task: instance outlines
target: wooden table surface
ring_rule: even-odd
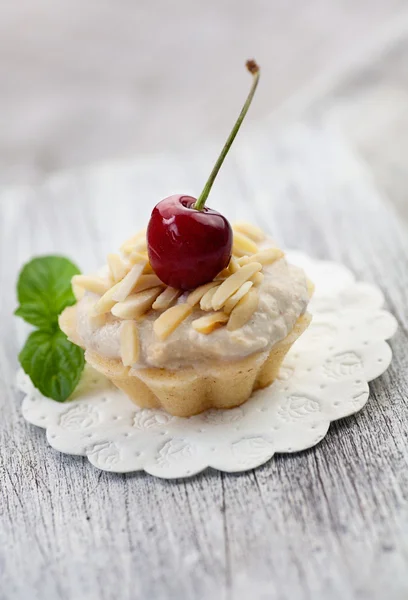
[[[407,278],[408,240],[407,230],[378,192],[372,175],[337,134],[315,123],[294,126],[273,141],[268,132],[241,136],[213,192],[212,204],[232,218],[251,218],[268,229],[284,246],[300,248],[315,256],[345,262],[359,278],[380,285],[400,326],[391,344],[395,355],[388,372],[371,384],[371,398],[361,413],[332,425],[326,438],[316,447],[303,453],[274,457],[269,463],[253,471],[235,475],[209,471],[190,479],[167,482],[142,473],[118,475],[98,471],[83,458],[62,455],[48,447],[43,431],[25,423],[20,412],[21,396],[15,388],[16,355],[28,330],[11,315],[15,305],[14,286],[18,269],[31,255],[58,251],[74,258],[85,271],[103,262],[107,252],[146,220],[154,202],[177,189],[197,193],[214,158],[213,148],[187,156],[162,157],[58,175],[36,188],[18,188],[0,194],[0,451],[0,600],[168,600],[246,599],[263,600],[405,600],[408,596],[408,486],[407,415],[406,411],[408,350]]]

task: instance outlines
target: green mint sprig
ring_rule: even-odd
[[[19,306],[14,313],[38,329],[31,333],[19,355],[19,361],[25,372],[30,378],[34,386],[45,396],[60,402],[65,401],[71,394],[79,382],[85,363],[83,350],[69,341],[58,325],[58,317],[65,308],[74,304],[76,300],[72,290],[71,281],[72,277],[80,272],[76,265],[66,258],[59,256],[44,256],[34,258],[23,267],[18,278],[17,293]]]

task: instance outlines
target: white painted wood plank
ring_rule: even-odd
[[[403,599],[408,592],[406,569],[408,546],[406,413],[407,315],[406,261],[408,254],[408,237],[393,215],[387,211],[365,171],[341,142],[316,126],[295,128],[274,142],[268,137],[245,138],[245,146],[238,145],[215,187],[210,203],[232,217],[247,218],[254,208],[259,224],[267,226],[279,241],[308,251],[315,255],[343,261],[359,275],[380,285],[402,327],[392,343],[396,358],[387,374],[372,384],[373,397],[361,414],[334,425],[320,447],[298,455],[279,457],[254,472],[235,476],[209,472],[187,481],[164,482],[145,475],[114,475],[98,472],[82,458],[61,456],[48,447],[42,431],[26,425],[20,414],[20,400],[14,385],[17,352],[27,329],[10,316],[15,304],[13,290],[18,267],[34,253],[58,252],[72,256],[85,271],[96,266],[123,237],[146,222],[153,203],[176,190],[198,194],[217,149],[192,157],[163,157],[137,163],[59,176],[38,189],[14,191],[0,196],[0,411],[0,516],[0,599],[110,599],[232,599],[251,598],[335,600],[342,598]]]

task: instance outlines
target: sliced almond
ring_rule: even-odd
[[[161,292],[163,288],[159,287],[157,287],[147,290],[128,296],[125,301],[119,302],[112,307],[112,314],[117,317],[123,319],[137,319],[141,317],[152,308],[153,303]]]
[[[264,274],[261,272],[259,272],[257,273],[251,277],[251,281],[253,282],[255,286],[259,287],[262,283],[264,279]]]
[[[219,287],[213,287],[207,291],[201,299],[200,304],[200,306],[201,310],[206,311],[211,311],[213,310],[212,303],[212,299],[218,288]]]
[[[130,263],[132,264],[136,264],[143,263],[147,261],[147,257],[146,255],[136,251],[132,251],[127,257]]]
[[[212,299],[212,305],[214,310],[219,310],[232,295],[249,279],[257,272],[262,269],[262,265],[257,262],[252,262],[242,267],[222,283],[217,289]]]
[[[241,267],[251,262],[250,257],[247,255],[245,255],[237,259],[236,260],[236,261],[239,267]]]
[[[229,315],[232,311],[238,302],[247,294],[254,284],[253,285],[253,281],[249,280],[242,285],[225,303],[223,307],[224,312]]]
[[[238,303],[232,311],[227,324],[227,328],[229,331],[233,331],[242,327],[249,321],[258,307],[259,299],[258,293],[256,289],[251,289]]]
[[[119,302],[123,302],[130,294],[133,290],[142,274],[144,267],[146,263],[141,263],[134,265],[121,282],[117,284],[117,289],[112,297],[115,301]]]
[[[95,315],[99,314],[103,314],[109,312],[113,308],[117,301],[113,299],[113,296],[118,289],[122,282],[119,282],[109,289],[96,303],[94,307],[94,313]]]
[[[127,257],[129,261],[132,265],[142,263],[146,263],[143,272],[145,274],[153,274],[154,272],[149,260],[147,253],[142,253],[135,251],[130,254]]]
[[[192,306],[189,304],[179,304],[168,309],[155,320],[153,327],[155,334],[162,340],[166,339],[181,323],[185,319],[192,313]]]
[[[132,252],[132,251],[136,251],[143,247],[145,248],[147,247],[146,242],[146,230],[141,230],[133,236],[124,242],[120,248],[123,253],[128,254]]]
[[[135,242],[130,248],[130,252],[134,252],[133,251],[141,253],[147,253],[147,243],[146,239],[140,239]],[[127,254],[126,250],[123,250],[124,253]]]
[[[67,336],[69,340],[77,346],[84,347],[83,341],[79,335],[77,329],[77,306],[69,306],[64,309],[58,318],[58,323],[60,328]]]
[[[257,262],[262,264],[263,266],[271,264],[277,260],[281,259],[284,255],[284,253],[280,248],[272,247],[274,248],[269,248],[261,251],[253,255],[248,258],[248,262]]]
[[[79,285],[78,285],[73,282],[71,283],[72,287],[72,290],[74,294],[76,300],[79,301],[82,299],[85,294],[85,289]]]
[[[165,310],[170,307],[173,302],[182,294],[181,290],[176,289],[169,286],[159,295],[151,307],[155,310]]]
[[[164,286],[163,282],[154,274],[142,274],[139,278],[135,286],[132,291],[132,293],[136,293],[140,291],[161,285]]]
[[[236,256],[242,256],[258,252],[258,247],[256,243],[251,239],[238,231],[235,231],[233,237],[233,254]]]
[[[224,313],[222,311],[218,311],[202,317],[193,321],[191,326],[198,332],[204,334],[209,334],[216,329],[221,326],[228,321],[229,317]]]
[[[154,274],[154,271],[149,261],[145,266],[144,271],[143,269],[143,274]]]
[[[217,275],[216,280],[220,280],[225,279],[237,271],[240,267],[236,259],[232,256],[228,265],[228,266],[224,269]]]
[[[88,316],[90,324],[93,329],[97,329],[100,328],[106,324],[107,320],[107,314],[109,313],[96,314],[90,313]]]
[[[120,349],[122,361],[124,366],[131,366],[138,361],[140,353],[140,344],[137,324],[133,321],[129,320],[122,323],[120,330]]]
[[[109,283],[105,280],[100,277],[95,276],[79,275],[73,276],[71,281],[73,286],[78,287],[96,294],[101,295],[105,294],[109,288]]]
[[[232,256],[229,265],[228,269],[229,267],[230,274],[234,274],[240,267],[235,257]]]
[[[129,271],[129,265],[126,264],[118,254],[108,254],[107,261],[112,280],[116,283],[122,280]]]
[[[201,299],[207,291],[214,287],[219,285],[219,282],[213,281],[198,287],[190,293],[187,299],[187,303],[191,306],[194,306],[199,303]]]
[[[257,226],[247,222],[235,222],[232,227],[234,232],[237,231],[243,234],[251,239],[255,242],[260,242],[264,240],[266,236],[262,230]]]
[[[215,280],[218,281],[226,279],[231,273],[229,269],[229,267],[225,267],[215,278]]]

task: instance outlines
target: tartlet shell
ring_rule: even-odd
[[[311,315],[306,313],[297,320],[293,329],[285,338],[273,346],[270,351],[255,353],[242,359],[226,362],[215,362],[204,371],[196,371],[193,367],[186,367],[175,370],[152,368],[135,369],[124,366],[120,360],[108,359],[89,349],[85,350],[85,358],[88,364],[107,377],[113,384],[124,392],[134,403],[143,408],[161,408],[173,416],[188,417],[212,408],[226,409],[236,407],[246,402],[255,390],[268,386],[277,378],[282,361],[293,344],[306,329],[311,321]],[[76,306],[66,308],[60,317],[60,327],[74,343],[83,346],[76,330]]]

